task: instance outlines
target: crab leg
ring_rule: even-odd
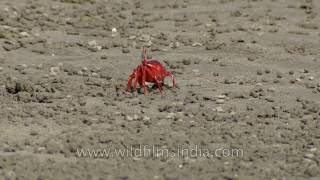
[[[158,80],[156,83],[158,87],[159,92],[162,93],[162,87],[160,82]]]
[[[146,69],[143,65],[142,67],[142,79],[141,84],[144,90],[144,93],[147,94],[148,92],[148,91],[145,84],[146,78]]]
[[[132,83],[132,81],[134,77],[134,72],[129,76],[127,84],[127,91],[131,91]]]
[[[135,72],[134,77],[134,91],[137,92],[138,92],[137,89],[137,83],[139,82],[140,85],[138,74],[141,68],[139,67],[138,67]]]

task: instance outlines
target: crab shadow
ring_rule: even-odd
[[[178,88],[179,90],[179,88],[177,85],[174,89],[173,87],[166,84],[161,84],[162,88],[161,93],[159,90],[157,85],[155,84],[151,85],[146,85],[147,91],[148,89],[148,94],[164,94],[168,91],[175,93]],[[138,94],[145,94],[142,87],[138,87],[137,90]],[[133,90],[130,92],[134,92]]]

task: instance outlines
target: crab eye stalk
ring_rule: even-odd
[[[144,55],[145,59],[147,59],[146,50],[145,46],[143,50],[144,51]]]
[[[147,58],[146,53],[146,49],[144,46],[142,49],[141,56],[142,60],[146,60]]]

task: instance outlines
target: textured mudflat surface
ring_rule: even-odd
[[[0,110],[0,176],[6,179],[155,179],[163,180],[198,179],[320,179],[320,47],[319,20],[320,4],[315,0],[183,0],[141,1],[89,0],[1,0],[0,5]],[[178,88],[172,90],[170,78],[166,79],[164,93],[160,94],[150,87],[150,93],[134,95],[124,92],[128,75],[139,64],[141,46],[148,46],[149,55],[163,63],[176,77]],[[178,147],[188,149],[199,147],[215,152],[219,149],[231,150],[235,149],[242,150],[243,155],[223,157],[219,153],[211,157],[190,156],[178,157],[158,156],[94,157],[79,157],[79,150],[108,148],[121,150],[140,147],[145,145],[176,152]],[[112,33],[114,27],[118,31]]]

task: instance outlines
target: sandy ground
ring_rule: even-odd
[[[148,0],[51,0],[0,0],[0,107],[0,179],[117,179],[121,180],[150,179],[168,180],[201,179],[272,179],[276,180],[295,179],[320,179],[320,34],[320,3],[316,0]],[[150,86],[149,95],[126,93],[125,88],[129,74],[140,63],[140,51],[142,46],[148,46],[148,56],[158,60],[175,75],[179,87],[172,89],[170,78],[165,79],[166,85],[162,94]],[[117,150],[135,150],[143,146],[154,147],[158,149],[167,149],[172,153],[177,153],[179,148],[190,150],[196,147],[210,151],[210,156],[191,155],[175,156],[158,155],[154,152],[148,155],[135,154],[131,151],[124,157],[116,157],[113,152]],[[111,149],[112,156],[90,154],[91,150]],[[231,150],[241,150],[241,155],[230,155]],[[81,157],[78,150],[88,153]],[[221,148],[228,154],[221,156]],[[116,28],[117,32],[112,33],[112,28]]]

